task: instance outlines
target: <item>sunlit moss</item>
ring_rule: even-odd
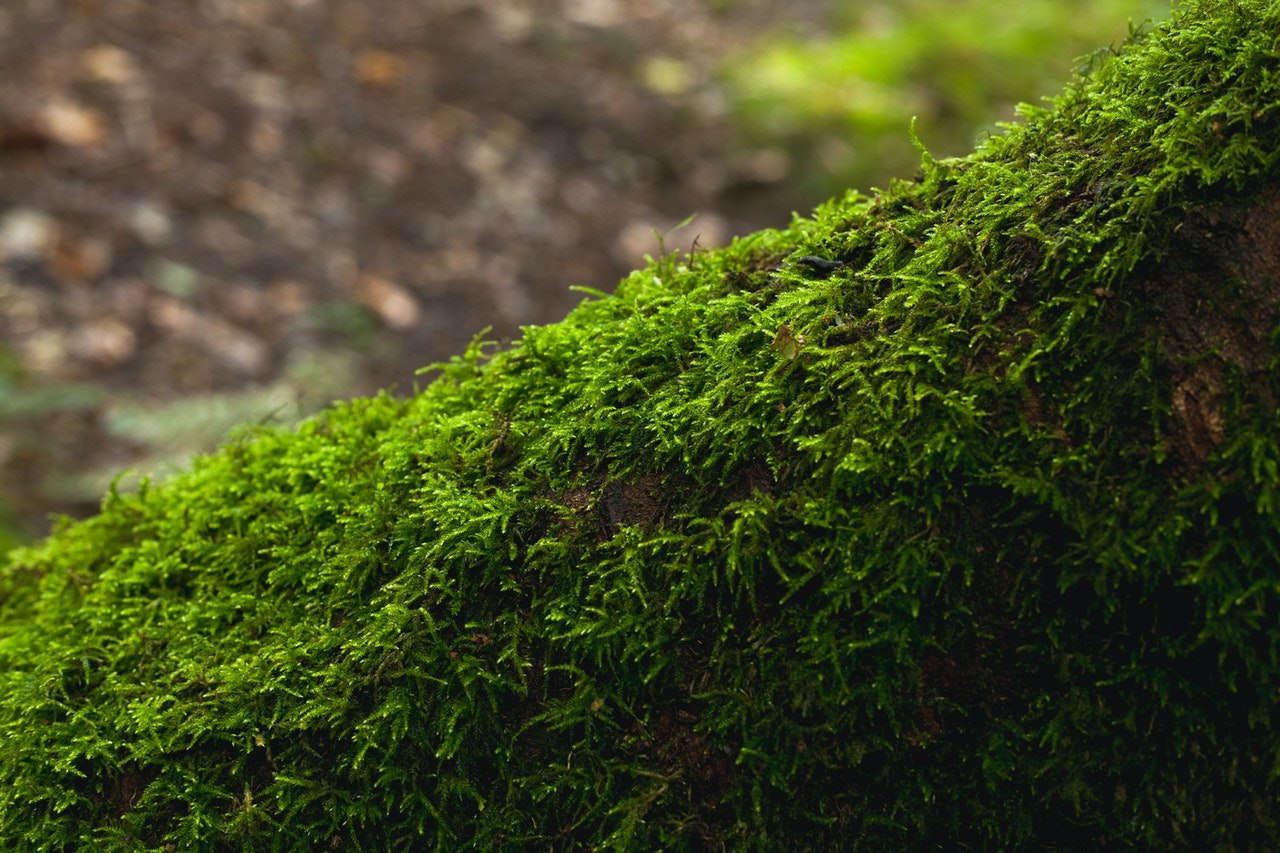
[[[12,556],[0,577],[0,837],[8,847],[107,849],[939,849],[1255,848],[1280,843],[1275,708],[1280,548],[1276,270],[1223,280],[1199,296],[1206,325],[1240,316],[1267,348],[1241,353],[1217,339],[1167,335],[1195,265],[1164,266],[1196,228],[1230,245],[1229,215],[1267,197],[1280,173],[1280,4],[1197,2],[964,160],[923,159],[923,180],[835,200],[789,226],[686,258],[666,257],[500,353],[478,343],[409,401],[382,396],[338,406],[290,431],[254,429],[164,485],[107,497],[101,514]]]

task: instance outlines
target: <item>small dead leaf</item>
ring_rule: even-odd
[[[31,208],[20,207],[10,211],[0,219],[0,261],[41,261],[46,254],[55,248],[58,240],[60,228],[58,221],[41,211]]]
[[[86,50],[81,57],[82,67],[91,78],[118,85],[128,84],[140,77],[137,63],[132,54],[114,45],[104,44]]]
[[[303,282],[291,279],[284,279],[272,283],[266,290],[266,301],[272,314],[276,316],[288,318],[297,316],[303,313],[311,305],[311,298],[309,294],[313,289]]]
[[[777,332],[771,346],[785,358],[793,361],[800,353],[805,343],[804,336],[794,334],[789,325],[784,323],[779,325]]]
[[[100,277],[110,265],[113,254],[113,248],[111,242],[102,237],[74,235],[67,233],[60,233],[52,257],[53,269],[59,278],[81,284],[90,282]]]
[[[79,358],[103,367],[112,367],[123,363],[134,354],[136,347],[136,339],[133,330],[127,325],[114,317],[99,317],[80,326],[70,341],[69,352]]]
[[[399,82],[405,74],[406,64],[402,57],[394,53],[378,50],[363,51],[357,58],[355,65],[355,76],[360,83],[373,87],[388,88]]]
[[[45,130],[56,142],[71,147],[90,147],[100,144],[106,135],[106,123],[102,114],[97,111],[66,99],[54,99],[41,111],[41,121]]]
[[[418,322],[420,315],[420,309],[417,302],[411,294],[401,286],[379,276],[367,273],[360,276],[356,284],[357,296],[360,301],[375,312],[388,327],[401,330],[409,328]]]

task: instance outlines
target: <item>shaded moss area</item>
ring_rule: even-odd
[[[569,849],[1252,848],[1280,844],[1280,737],[1272,725],[1280,634],[1280,370],[1280,4],[1195,2],[965,160],[924,159],[922,176],[871,197],[851,193],[780,231],[754,234],[723,250],[661,259],[502,353],[476,345],[410,401],[379,397],[338,406],[292,432],[253,430],[165,485],[107,497],[101,514],[12,556],[0,580],[0,836],[11,844],[118,848]]]

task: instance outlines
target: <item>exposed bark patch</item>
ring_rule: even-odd
[[[913,745],[955,732],[965,726],[1018,717],[1026,702],[1025,692],[1036,687],[1019,679],[1017,649],[1028,639],[1008,606],[1008,597],[1017,585],[1016,572],[1007,564],[990,565],[984,594],[970,604],[977,629],[966,635],[961,644],[944,650],[929,650],[921,658],[917,700],[919,711],[918,729],[907,736]]]
[[[1040,240],[1028,234],[1017,234],[1010,239],[1003,252],[1003,257],[1015,278],[1020,281],[1029,281],[1039,270],[1043,264],[1045,256],[1044,249]]]
[[[131,809],[145,790],[160,775],[156,767],[127,768],[117,774],[107,778],[104,788],[104,796],[110,804],[110,813],[117,819]]]
[[[665,791],[668,786],[683,790],[680,798],[696,806],[697,825],[689,828],[709,841],[717,837],[716,826],[723,820],[722,793],[730,784],[734,766],[732,756],[734,748],[728,745],[717,745],[696,729],[700,718],[691,710],[684,707],[662,709],[649,726],[637,725],[628,736],[631,742],[658,770],[663,783],[658,790]]]
[[[1270,339],[1280,306],[1280,185],[1271,184],[1247,202],[1196,210],[1173,234],[1164,258],[1149,278],[1139,281],[1138,290],[1156,306],[1161,366],[1170,378],[1171,454],[1183,469],[1194,473],[1226,437],[1227,407],[1235,397],[1246,409],[1276,405],[1276,379],[1267,368],[1271,355]]]
[[[727,503],[748,499],[757,492],[771,497],[778,491],[778,485],[767,463],[762,458],[755,458],[741,467],[727,483],[724,494]]]
[[[686,780],[692,789],[713,801],[719,798],[711,795],[720,788],[713,783],[728,777],[732,766],[728,752],[715,748],[705,735],[695,730],[699,719],[693,712],[683,709],[666,709],[659,714],[651,744],[661,763],[674,774]]]
[[[568,510],[566,521],[571,529],[578,529],[584,523],[596,531],[600,541],[610,538],[625,526],[637,526],[651,528],[659,522],[668,504],[664,496],[672,492],[671,478],[661,473],[652,472],[629,479],[607,481],[597,485],[580,487],[553,495],[553,499]]]
[[[647,474],[630,481],[613,481],[606,484],[601,494],[601,522],[605,531],[611,535],[623,526],[634,526],[649,527],[657,518],[660,511],[659,499],[662,483],[661,476],[654,474]]]

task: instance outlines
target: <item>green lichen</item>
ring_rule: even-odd
[[[11,557],[0,575],[0,837],[7,847],[111,849],[613,849],[1256,848],[1280,844],[1280,737],[1271,719],[1280,682],[1280,325],[1278,269],[1233,257],[1262,242],[1280,173],[1280,3],[1201,0],[963,160],[923,159],[923,177],[869,197],[850,192],[782,231],[755,233],[722,250],[660,260],[501,353],[477,343],[412,400],[377,397],[338,406],[291,432],[254,429],[165,485],[108,495],[101,513]]]

